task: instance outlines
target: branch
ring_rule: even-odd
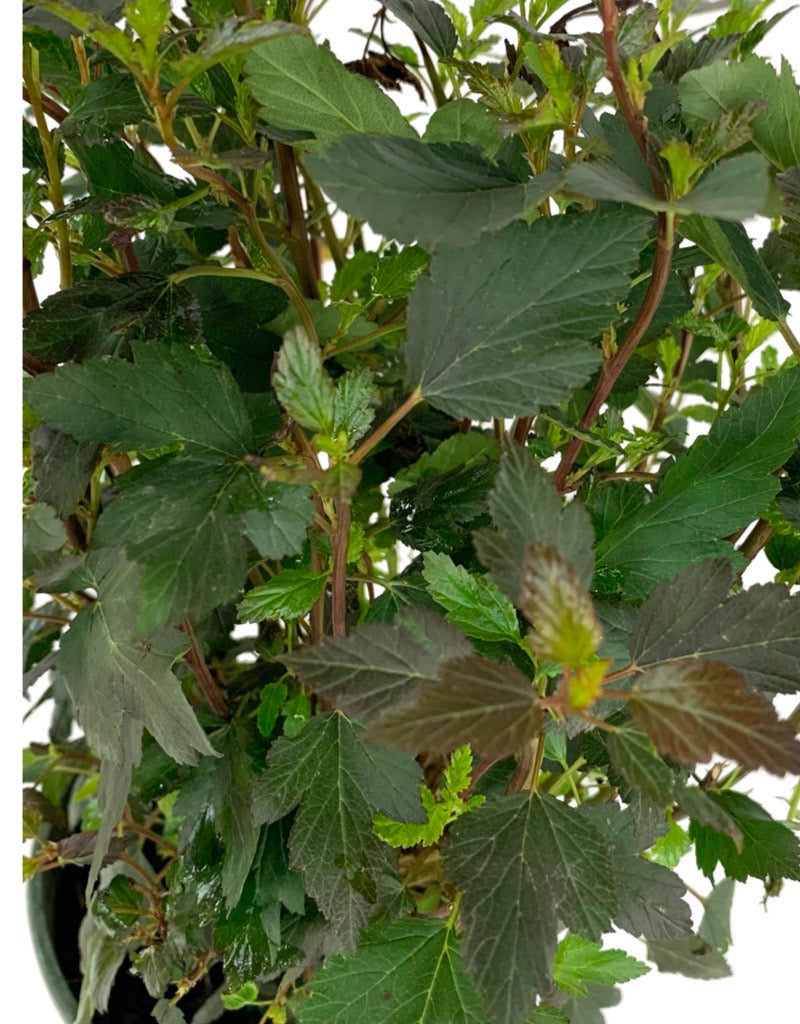
[[[594,422],[618,378],[649,326],[663,296],[670,274],[674,241],[674,213],[659,213],[659,229],[651,277],[642,303],[623,341],[611,359],[605,362],[601,370],[600,378],[580,422],[580,428],[587,431]],[[554,477],[554,484],[560,493],[564,492],[568,475],[583,444],[580,438],[574,436],[562,458]]]
[[[179,627],[190,639],[190,648],[185,655],[184,659],[191,670],[206,701],[210,708],[216,716],[223,719],[227,716],[228,710],[224,694],[212,676],[188,618],[182,620]]]
[[[346,571],[351,519],[351,509],[348,501],[340,500],[335,502],[336,526],[333,541],[333,555],[331,599],[332,631],[334,637],[342,637],[346,635]]]
[[[303,292],[306,297],[314,299],[319,297],[315,261],[307,229],[303,204],[299,186],[296,164],[292,148],[276,141],[274,145],[278,167],[281,187],[287,211],[288,243],[291,250]]]

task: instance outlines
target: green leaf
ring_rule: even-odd
[[[126,946],[105,929],[94,913],[88,912],[81,922],[78,935],[82,980],[79,1004],[76,1011],[76,1020],[81,1024],[92,1020],[95,1009],[102,1014],[107,1010],[111,989],[117,973],[126,955]]]
[[[369,738],[396,746],[415,754],[420,752],[447,753],[468,742],[485,757],[501,757],[517,752],[533,737],[543,724],[543,714],[535,705],[536,694],[530,680],[514,667],[475,655],[445,661],[438,669],[439,682],[423,691],[414,705],[385,715],[368,733]]]
[[[337,382],[334,400],[333,419],[333,434],[336,438],[342,431],[347,435],[348,447],[352,447],[357,441],[367,433],[374,419],[375,411],[371,406],[377,396],[377,391],[370,371],[365,367],[346,372]]]
[[[99,547],[125,545],[129,556],[143,568],[143,603],[140,612],[140,628],[177,621],[186,616],[197,620],[221,603],[233,598],[242,589],[247,571],[250,536],[265,558],[299,552],[314,510],[306,487],[299,498],[306,508],[303,520],[293,485],[274,483],[264,486],[256,472],[238,462],[220,462],[204,456],[165,459],[130,471],[118,480],[119,497],[102,513],[94,539]],[[282,520],[286,506],[297,519]]]
[[[35,490],[38,501],[51,505],[60,516],[65,517],[72,513],[84,495],[93,470],[100,456],[100,448],[95,443],[82,444],[45,423],[41,423],[31,432],[31,441]]]
[[[719,61],[685,74],[677,85],[682,115],[689,129],[697,128],[721,114],[755,98],[764,100],[764,108],[752,121],[754,143],[781,171],[800,162],[800,99],[789,62],[782,58],[780,75],[764,58],[750,56],[740,63]]]
[[[179,190],[183,183],[154,168],[152,163],[138,159],[133,149],[119,138],[92,144],[86,140],[73,138],[69,147],[78,160],[86,178],[90,194],[96,198],[111,200],[132,196],[146,196],[168,205],[179,198]]]
[[[447,612],[447,620],[462,629],[466,635],[489,641],[509,640],[516,643],[520,638],[516,613],[513,606],[487,577],[471,575],[461,566],[457,566],[448,555],[426,552],[424,559],[423,576],[430,594]]]
[[[81,88],[71,106],[68,115],[61,123],[61,131],[64,139],[83,138],[92,143],[101,143],[106,136],[112,136],[126,125],[139,123],[148,119],[148,113],[132,75],[116,74],[91,81]]]
[[[457,418],[483,419],[529,413],[541,405],[556,404],[586,381],[599,364],[599,351],[587,343],[616,317],[616,304],[627,296],[640,250],[652,225],[649,217],[618,209],[538,219],[531,227],[514,224],[463,247],[436,254],[428,275],[418,281],[409,303],[406,355],[408,378],[435,407]]]
[[[302,1024],[373,1024],[384,1021],[394,1024],[485,1024],[479,1000],[461,962],[458,937],[451,922],[407,919],[388,923],[373,924],[364,934],[354,955],[328,959],[321,971],[316,973],[307,994],[298,996],[290,1003]]]
[[[59,667],[90,745],[103,760],[119,765],[124,754],[120,731],[128,718],[141,722],[173,759],[181,763],[195,764],[198,754],[214,754],[170,667],[188,647],[188,637],[174,629],[162,630],[142,640],[135,630],[139,600],[139,570],[119,555],[111,565],[101,559],[96,561],[97,569],[88,573],[87,584],[97,589],[98,599],[77,614],[61,642]]]
[[[399,470],[394,480],[389,483],[388,490],[389,496],[394,497],[428,477],[442,475],[458,469],[469,469],[491,460],[498,454],[497,441],[475,430],[464,434],[455,434],[441,442],[432,452],[425,452],[411,465]]]
[[[229,1010],[237,1010],[257,1002],[259,998],[259,991],[257,985],[252,982],[247,982],[234,992],[230,993],[223,993],[221,997],[221,1001],[224,1007]]]
[[[735,884],[735,880],[731,878],[724,878],[716,885],[706,899],[704,906],[704,914],[697,933],[700,938],[724,954],[731,942],[731,910]]]
[[[711,947],[708,942],[696,935],[687,935],[648,942],[648,958],[652,960],[660,972],[677,973],[690,978],[710,980],[729,976],[731,971],[727,963],[719,952]]]
[[[673,798],[676,779],[674,773],[655,751],[651,742],[647,737],[636,729],[625,726],[617,731],[604,736],[604,741],[610,756],[612,766],[628,785],[640,791],[655,804],[663,807],[669,804]]]
[[[345,638],[325,637],[321,643],[281,657],[283,661],[312,691],[331,698],[348,714],[369,721],[388,711],[402,708],[412,703],[424,684],[437,682],[437,667],[450,658],[468,655],[471,650],[470,645],[458,630],[433,613],[420,610],[396,616],[393,624],[373,623],[358,628]]]
[[[250,50],[245,61],[245,72],[253,95],[260,105],[262,115],[268,123],[279,128],[313,132],[319,143],[333,141],[345,133],[352,132],[414,136],[413,131],[394,103],[371,81],[349,72],[326,46],[319,46],[304,35],[279,36]]]
[[[459,142],[477,146],[490,159],[494,156],[500,143],[498,119],[479,103],[467,98],[452,99],[434,111],[425,129],[424,140],[430,143],[446,143]]]
[[[692,821],[688,832],[695,842],[697,865],[711,879],[717,865],[721,863],[726,876],[743,882],[749,877],[778,879],[783,878],[800,879],[800,843],[797,837],[785,823],[775,820],[757,803],[741,793],[729,791],[718,794],[711,794],[711,798],[722,810],[733,818],[741,832],[743,839],[740,850],[729,836],[721,834],[708,826]]]
[[[800,744],[791,723],[779,719],[773,705],[763,697],[748,690],[744,679],[739,673],[720,662],[691,659],[655,667],[633,682],[629,704],[632,716],[642,730],[647,733],[661,752],[686,765],[708,761],[715,752],[732,759],[749,769],[761,767],[779,775],[789,772],[800,772]]]
[[[220,22],[206,33],[200,46],[193,53],[185,54],[171,64],[172,70],[184,79],[192,79],[217,64],[243,53],[251,47],[291,34],[305,33],[305,29],[301,26],[282,21],[259,22],[236,17],[232,17]]]
[[[639,610],[630,641],[631,660],[642,669],[670,663],[683,658],[705,658],[721,661],[742,673],[753,688],[765,693],[796,692],[799,685],[796,667],[800,660],[800,599],[786,587],[778,584],[755,585],[744,591],[728,596],[735,582],[735,576],[727,560],[710,560],[686,568],[673,580],[659,584]]]
[[[287,569],[278,573],[267,582],[250,590],[239,605],[239,619],[244,622],[257,622],[270,619],[296,619],[306,614],[323,591],[327,577],[326,573],[313,572],[307,569]]]
[[[626,982],[641,976],[650,970],[645,964],[617,949],[604,950],[600,943],[587,940],[578,935],[569,935],[558,944],[553,965],[553,979],[556,985],[569,995],[586,997],[589,993],[585,982],[592,982],[611,985]]]
[[[482,996],[488,1016],[499,1024],[521,1024],[533,1010],[537,994],[549,991],[560,920],[573,930],[597,939],[607,929],[616,906],[611,867],[601,835],[580,813],[546,794],[501,795],[455,823],[445,854],[445,872],[462,890],[464,961]]]
[[[666,473],[657,496],[638,512],[608,532],[598,544],[597,552],[599,564],[625,572],[625,586],[628,596],[644,598],[659,580],[670,577],[685,566],[708,557],[730,556],[730,546],[721,542],[731,532],[752,521],[766,506],[781,486],[773,471],[781,466],[790,453],[800,428],[800,368],[792,367],[773,376],[764,385],[749,392],[739,408],[731,408],[713,424],[708,435],[697,439],[689,451]],[[653,550],[658,551],[658,560],[653,559]]]
[[[417,241],[426,248],[465,243],[486,231],[494,231],[519,218],[557,188],[561,180],[553,171],[542,174],[524,184],[488,163],[474,147],[458,143],[430,143],[407,138],[348,135],[309,158],[309,165],[320,185],[343,210],[369,222],[375,231],[403,242]]]
[[[203,758],[194,773],[182,787],[176,806],[176,815],[187,815],[193,807],[198,807],[201,815],[210,811],[216,832],[223,841],[225,850],[221,873],[222,892],[228,909],[233,909],[238,903],[258,845],[259,831],[253,823],[252,806],[259,783],[255,759],[261,752],[249,727],[241,722],[235,722],[214,734],[214,748],[219,757]]]
[[[272,382],[275,393],[288,414],[303,426],[320,433],[331,434],[333,430],[335,389],[323,367],[321,354],[318,344],[310,340],[303,330],[299,327],[287,333],[279,353]]]
[[[457,44],[457,35],[452,22],[441,5],[430,0],[387,0],[384,6],[409,28],[441,58],[451,57]]]
[[[25,577],[46,569],[56,561],[67,540],[64,524],[57,515],[55,509],[43,502],[37,502],[28,509],[24,517],[23,558],[22,570]]]
[[[692,847],[692,842],[687,832],[672,820],[668,831],[657,839],[650,852],[651,859],[656,863],[673,870]]]
[[[287,696],[288,690],[286,684],[282,682],[274,682],[264,685],[259,694],[259,703],[257,711],[257,724],[259,731],[265,738],[269,739]]]
[[[82,443],[101,443],[120,451],[157,448],[177,443],[223,455],[242,456],[252,444],[252,428],[240,394],[226,368],[202,359],[190,349],[136,341],[132,346],[134,363],[119,359],[92,359],[81,365],[67,365],[52,373],[41,375],[27,382],[26,400],[43,419]]]
[[[698,823],[709,827],[731,838],[737,850],[741,851],[743,840],[742,832],[734,818],[708,793],[702,788],[695,786],[681,788],[677,795],[677,803],[682,812]]]
[[[790,305],[783,297],[773,277],[749,237],[743,225],[726,223],[709,217],[694,216],[682,220],[680,226],[681,233],[701,247],[713,260],[721,265],[740,285],[751,299],[754,307],[760,315],[777,322],[784,321]]]
[[[614,924],[637,937],[643,936],[649,940],[683,935],[691,930],[691,911],[682,898],[687,888],[675,873],[638,855],[641,850],[651,845],[652,835],[638,836],[631,810],[622,811],[614,804],[607,803],[600,805],[581,804],[580,812],[595,828],[604,840],[609,861],[613,868],[610,878],[617,904],[614,914]]]
[[[597,199],[626,202],[653,211],[669,211],[681,215],[693,214],[738,221],[754,215],[767,213],[770,182],[767,163],[760,154],[746,153],[721,161],[712,169],[687,193],[672,201],[661,199],[615,165],[592,163],[573,164],[567,172],[566,182],[571,191]]]
[[[224,277],[210,276],[195,277],[186,282],[185,287],[195,295],[201,310],[203,338],[214,356],[227,365],[240,388],[246,392],[263,392],[270,390],[270,373],[274,356],[281,344],[281,337],[271,327],[271,322],[287,308],[288,300],[284,292],[276,286],[260,280],[244,278],[231,274]]]
[[[80,361],[99,355],[129,354],[133,343],[144,340],[191,342],[199,340],[200,326],[197,306],[190,292],[180,285],[173,285],[155,273],[134,273],[112,278],[104,277],[80,282],[45,299],[40,308],[30,311],[23,321],[23,344],[25,352],[37,359],[53,363]]]
[[[373,294],[394,298],[402,298],[409,294],[420,275],[429,265],[430,255],[418,246],[406,246],[394,255],[385,256],[377,263],[373,283]]]
[[[385,848],[370,830],[373,814],[379,810],[396,818],[421,817],[418,788],[422,773],[412,758],[369,745],[362,738],[362,729],[336,712],[314,716],[296,739],[279,738],[270,748],[267,771],[261,777],[253,806],[255,823],[277,821],[299,805],[289,840],[290,867],[302,875],[306,891],[312,896],[342,943],[350,949],[355,948],[360,931],[375,908],[378,877],[385,867]]]
[[[494,529],[483,529],[475,533],[475,546],[480,559],[501,591],[519,606],[522,596],[522,566],[525,554],[530,545],[541,543],[553,545],[572,563],[582,585],[590,585],[594,569],[593,532],[589,517],[582,505],[576,501],[565,507],[534,455],[520,446],[512,446],[503,459],[488,500]]]

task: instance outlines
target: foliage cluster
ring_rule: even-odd
[[[119,966],[140,975],[161,1024],[222,1020],[284,1024],[595,1024],[646,965],[614,947],[614,928],[644,939],[641,955],[658,969],[701,978],[724,977],[734,882],[762,878],[768,894],[800,875],[796,787],[784,822],[748,797],[748,772],[800,773],[799,713],[780,719],[773,698],[800,690],[800,683],[800,354],[781,289],[800,288],[800,97],[787,61],[776,69],[754,51],[779,20],[765,3],[734,0],[715,21],[688,17],[703,4],[476,0],[467,12],[446,0],[390,0],[360,26],[364,53],[346,65],[312,29],[325,0],[190,0],[176,12],[167,0],[38,0],[27,5],[24,34],[25,475],[24,616],[25,687],[54,710],[48,741],[25,750],[25,835],[40,840],[24,863],[28,877],[70,863],[90,865],[80,945],[84,978],[76,1024],[103,1010]],[[713,887],[694,919],[675,867],[691,850]],[[40,302],[35,286],[49,246],[57,253],[61,290]],[[744,589],[741,573],[764,550],[775,581]],[[741,221],[768,216],[772,233],[758,249]]]

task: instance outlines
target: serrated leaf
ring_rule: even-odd
[[[682,897],[687,888],[675,873],[638,855],[639,851],[651,844],[652,836],[637,836],[634,818],[630,809],[622,812],[616,804],[584,805],[579,810],[594,826],[605,842],[609,861],[613,866],[610,878],[617,902],[614,921],[617,926],[637,937],[656,939],[683,935],[691,930],[691,911]]]
[[[532,627],[530,636],[533,651],[542,657],[579,669],[593,657],[602,640],[602,633],[595,614],[592,600],[570,561],[552,544],[537,543],[527,546],[522,567],[522,583],[521,602],[522,610]]]
[[[120,451],[157,448],[177,443],[226,456],[242,456],[252,444],[252,427],[240,394],[226,368],[202,359],[190,349],[136,341],[132,346],[134,363],[115,358],[88,360],[81,365],[66,365],[53,373],[43,374],[27,382],[25,399],[44,420],[81,442],[102,444]]]
[[[744,679],[739,673],[720,662],[685,660],[653,668],[634,682],[629,703],[632,716],[642,730],[648,734],[660,751],[685,764],[708,761],[715,752],[732,759],[750,769],[762,767],[780,776],[786,772],[800,772],[800,744],[790,723],[780,720],[772,704],[764,698],[748,690]]]
[[[435,407],[458,418],[480,419],[529,413],[542,405],[557,404],[575,387],[584,383],[599,364],[599,351],[587,343],[616,317],[616,305],[629,293],[630,277],[651,226],[649,217],[618,209],[540,219],[529,227],[514,224],[459,249],[440,252],[433,259],[428,276],[421,278],[410,297],[407,327],[406,359],[409,379]]]
[[[325,637],[321,642],[281,658],[309,689],[333,699],[348,714],[369,721],[388,711],[404,707],[411,703],[424,685],[437,682],[437,667],[450,658],[468,655],[472,649],[462,634],[434,613],[420,610],[395,617],[394,624],[374,623],[357,628],[346,638]]]
[[[538,993],[549,991],[560,919],[573,930],[597,939],[607,928],[616,907],[611,868],[603,840],[593,825],[575,810],[545,794],[500,796],[455,823],[445,854],[445,870],[463,892],[463,959],[482,997],[488,1016],[499,1024],[521,1024],[533,1010]]]
[[[677,803],[681,811],[693,820],[731,838],[737,850],[741,851],[743,840],[742,832],[735,820],[718,802],[714,800],[713,795],[696,786],[681,788],[676,795]]]
[[[480,559],[501,591],[519,606],[522,593],[522,562],[529,546],[538,543],[554,545],[572,563],[582,584],[588,587],[594,571],[593,532],[588,514],[577,501],[565,507],[545,472],[540,468],[534,455],[520,446],[513,446],[504,456],[488,501],[494,530],[482,529],[475,534],[475,546]]]
[[[373,286],[374,294],[394,298],[402,298],[409,294],[420,275],[427,267],[430,261],[430,255],[418,246],[405,246],[396,254],[384,257],[379,261],[375,271]]]
[[[335,389],[332,382],[323,368],[321,352],[318,344],[310,340],[303,330],[298,327],[288,333],[278,354],[276,367],[272,381],[273,388],[277,397],[290,416],[303,426],[316,432],[331,434],[333,429]]]
[[[258,845],[259,833],[252,820],[252,805],[259,783],[254,756],[257,752],[250,729],[241,722],[233,722],[214,736],[214,749],[219,756],[202,759],[194,773],[183,785],[176,806],[178,816],[188,815],[194,806],[204,813],[210,813],[216,831],[225,845],[221,873],[222,892],[229,911],[238,903]]]
[[[253,588],[239,605],[239,619],[244,622],[258,622],[271,619],[295,619],[306,614],[324,589],[327,574],[315,572],[307,569],[286,569],[278,573],[266,583]]]
[[[716,885],[706,899],[704,906],[704,914],[697,933],[700,938],[724,954],[731,942],[731,910],[735,884],[735,880],[731,878],[724,878]]]
[[[139,467],[124,475],[118,482],[119,496],[101,515],[94,541],[100,548],[125,545],[129,556],[142,567],[143,602],[140,611],[141,630],[187,617],[198,619],[240,592],[246,577],[249,549],[247,538],[253,539],[264,557],[299,552],[314,510],[305,486],[299,499],[306,508],[303,520],[293,485],[272,483],[265,486],[254,471],[239,462],[224,462],[200,456],[169,459]],[[287,506],[291,515],[284,521]]]
[[[29,507],[23,519],[24,532],[23,536],[22,567],[23,575],[28,576],[47,569],[56,562],[67,540],[64,524],[57,515],[54,508],[41,501]]]
[[[520,218],[560,186],[560,176],[549,171],[523,183],[488,162],[476,148],[459,143],[431,143],[409,138],[346,135],[339,141],[314,154],[308,163],[321,187],[345,211],[369,222],[375,231],[402,242],[417,242],[427,248],[461,244]]]
[[[387,0],[384,6],[402,22],[425,43],[429,45],[440,58],[451,57],[457,44],[457,36],[452,21],[441,5],[430,0]]]
[[[730,409],[714,423],[708,435],[697,439],[689,451],[666,473],[657,496],[634,515],[612,529],[597,545],[598,562],[607,567],[619,569],[625,574],[627,594],[644,598],[659,580],[670,577],[686,565],[709,557],[730,556],[730,545],[721,541],[731,532],[752,521],[774,496],[780,485],[773,472],[789,456],[800,428],[800,367],[791,367],[771,377],[764,385],[749,392],[740,407]]]
[[[257,711],[257,724],[259,731],[265,738],[269,738],[280,713],[288,692],[286,684],[282,682],[275,682],[264,685],[259,694],[259,703]]]
[[[306,32],[302,26],[280,21],[260,22],[234,17],[227,18],[207,31],[200,46],[192,53],[183,55],[172,64],[172,69],[183,78],[192,79],[216,64],[243,53],[251,47],[285,35]]]
[[[85,492],[93,469],[100,456],[100,447],[94,443],[83,444],[45,423],[41,423],[31,432],[31,442],[36,495],[38,500],[52,506],[59,515],[64,517],[72,513]]]
[[[729,976],[731,971],[727,963],[719,952],[711,947],[706,941],[695,934],[658,940],[648,942],[648,958],[652,960],[660,972],[677,973],[690,978],[710,980]]]
[[[371,81],[349,72],[326,46],[319,46],[304,35],[282,36],[253,48],[245,59],[245,73],[253,95],[261,106],[263,116],[268,123],[279,128],[313,132],[319,142],[332,141],[349,132],[356,132],[413,136],[413,131],[394,103]]]
[[[199,340],[200,330],[199,312],[191,292],[180,285],[174,285],[158,274],[141,272],[80,282],[45,299],[40,308],[27,313],[23,323],[23,346],[27,353],[45,362],[82,361],[92,356],[129,354],[133,342],[157,339],[170,342],[191,342]]]
[[[343,944],[354,949],[360,931],[372,912],[377,898],[377,880],[384,867],[385,848],[371,832],[371,819],[377,810],[399,819],[422,817],[419,796],[420,769],[411,758],[364,743],[361,728],[336,712],[314,716],[295,739],[280,738],[270,748],[267,771],[261,776],[253,807],[255,823],[277,821],[299,805],[289,840],[289,866],[302,875],[306,891],[313,897]]]
[[[695,821],[690,822],[689,834],[695,842],[697,865],[711,879],[717,864],[721,863],[726,875],[739,881],[744,881],[749,877],[777,879],[781,878],[800,879],[800,843],[797,837],[785,823],[775,820],[758,804],[743,794],[731,791],[709,796],[726,814],[733,818],[743,837],[740,850],[731,838]]]
[[[800,598],[784,586],[772,583],[759,585],[729,596],[735,577],[728,561],[711,560],[686,568],[675,579],[658,585],[639,610],[630,641],[631,660],[643,669],[689,657],[719,660],[740,671],[755,689],[767,693],[796,691],[800,686]]]
[[[448,753],[467,742],[486,757],[501,757],[519,751],[543,725],[543,714],[534,703],[536,695],[530,680],[514,667],[475,655],[444,661],[438,668],[438,683],[424,690],[414,705],[388,714],[370,729],[368,737],[414,752]]]
[[[68,142],[75,138],[84,138],[93,143],[103,142],[104,138],[122,130],[125,125],[138,124],[148,118],[148,113],[132,75],[114,74],[88,82],[78,93],[70,108],[68,116],[61,123],[61,133]]]
[[[768,166],[761,154],[745,153],[722,161],[706,173],[696,185],[679,198],[672,201],[661,199],[615,165],[592,163],[573,164],[568,171],[566,181],[569,188],[576,193],[598,199],[627,202],[651,211],[669,211],[678,215],[695,215],[738,221],[754,215],[766,213],[770,187]]]
[[[635,729],[626,726],[603,737],[614,768],[629,786],[639,790],[649,799],[659,806],[666,806],[672,800],[676,781],[675,774],[656,752],[647,736]]]
[[[424,138],[426,142],[436,142],[443,143],[460,142],[478,146],[487,157],[492,158],[495,154],[500,143],[499,131],[500,127],[498,119],[483,106],[471,99],[465,98],[451,99],[433,113],[425,129]]]
[[[780,75],[764,58],[750,56],[740,62],[718,61],[684,75],[678,85],[682,116],[689,128],[695,128],[723,113],[757,97],[765,101],[764,108],[752,121],[754,143],[781,170],[800,162],[800,98],[788,60],[782,58]]]
[[[774,279],[743,225],[727,223],[708,217],[694,216],[681,220],[681,233],[700,246],[713,260],[721,265],[740,285],[751,299],[754,307],[760,315],[777,322],[784,321],[790,305],[783,297]]]
[[[407,919],[388,923],[374,924],[365,932],[354,955],[330,958],[315,976],[307,994],[295,998],[291,1004],[302,1024],[375,1024],[379,1021],[394,1024],[486,1024],[478,998],[461,962],[458,937],[451,922]]]
[[[338,436],[342,431],[347,435],[348,446],[352,447],[369,429],[375,415],[375,410],[371,406],[377,395],[371,372],[364,367],[346,372],[337,382],[334,400],[333,419],[333,435]]]
[[[424,558],[423,574],[429,594],[447,611],[447,620],[462,629],[466,635],[489,641],[519,641],[519,629],[515,610],[513,606],[487,577],[471,575],[461,566],[455,565],[449,555],[427,552]]]
[[[570,935],[561,941],[556,951],[553,966],[553,979],[556,985],[569,995],[586,997],[588,993],[587,982],[613,985],[631,980],[649,972],[649,967],[618,949],[604,950],[600,943],[587,940],[578,935]]]

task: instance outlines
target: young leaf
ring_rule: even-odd
[[[406,359],[409,379],[435,407],[455,417],[480,419],[529,413],[539,406],[558,403],[574,388],[585,382],[599,364],[599,352],[587,342],[615,319],[616,305],[627,295],[640,250],[651,227],[650,218],[616,208],[582,215],[541,218],[529,227],[514,224],[463,247],[436,254],[428,275],[418,281],[409,303]]]
[[[289,840],[290,867],[302,875],[305,888],[319,906],[341,942],[349,949],[355,948],[360,931],[372,913],[377,897],[377,880],[385,865],[385,846],[371,833],[371,819],[377,810],[397,818],[422,818],[419,796],[420,769],[411,758],[365,744],[361,728],[336,712],[314,716],[295,739],[280,738],[270,747],[267,770],[260,778],[253,807],[255,824],[275,822],[299,805]]]
[[[258,622],[269,619],[295,619],[306,614],[323,591],[327,577],[325,573],[313,572],[307,569],[287,569],[278,573],[266,583],[256,587],[249,591],[239,606],[239,619],[244,622]]]
[[[577,932],[597,938],[606,930],[616,907],[611,868],[602,838],[593,825],[575,810],[545,794],[517,795],[498,797],[455,823],[445,855],[445,870],[463,892],[464,961],[482,997],[488,1016],[499,1024],[521,1024],[533,1010],[538,993],[549,991],[560,919]]]
[[[322,188],[343,210],[369,222],[373,229],[388,237],[432,248],[464,243],[487,231],[494,231],[519,218],[559,187],[560,177],[553,172],[545,172],[524,183],[486,161],[474,147],[458,143],[430,143],[408,138],[349,135],[309,157],[309,164]]]
[[[602,634],[590,596],[581,583],[572,564],[552,544],[536,543],[526,549],[522,569],[521,609],[532,626],[531,643],[534,651],[542,657],[578,669],[593,657],[602,640]]]
[[[316,432],[331,434],[333,430],[335,390],[332,382],[323,368],[321,353],[318,345],[310,340],[301,328],[296,328],[286,335],[277,359],[277,364],[272,383],[276,395],[288,414],[300,424]]]
[[[349,132],[414,136],[413,131],[397,107],[372,81],[350,73],[328,48],[302,35],[283,35],[250,50],[245,60],[245,74],[254,97],[261,105],[262,115],[268,123],[280,128],[312,132],[320,143],[332,141]]]
[[[333,435],[337,436],[343,431],[347,436],[348,444],[351,448],[368,431],[376,412],[371,406],[377,394],[370,371],[363,367],[357,370],[348,371],[337,382],[334,400],[333,419]]]
[[[447,612],[447,620],[460,628],[469,636],[488,641],[519,641],[519,629],[514,607],[498,590],[488,578],[470,574],[461,566],[456,566],[448,555],[426,552],[424,559],[423,576],[430,594]]]
[[[565,508],[544,471],[540,468],[534,455],[519,446],[514,446],[505,454],[489,497],[489,506],[494,529],[483,529],[475,533],[475,545],[480,559],[501,591],[519,606],[522,593],[522,563],[529,546],[538,543],[549,544],[558,549],[573,565],[581,583],[586,587],[590,584],[594,568],[593,542],[594,536],[589,517],[581,504],[575,501]]]
[[[365,931],[355,955],[330,958],[314,977],[309,991],[292,1000],[291,1004],[301,1024],[370,1024],[391,1020],[393,1024],[485,1024],[479,1000],[461,962],[458,938],[452,922],[406,919],[375,924]]]
[[[730,791],[711,795],[711,799],[727,814],[731,816],[741,832],[742,842],[739,849],[729,836],[721,834],[712,828],[694,821],[690,823],[689,833],[695,843],[697,864],[707,877],[712,878],[717,864],[721,863],[726,875],[739,881],[744,881],[749,877],[778,879],[783,878],[800,879],[800,843],[794,833],[783,822],[774,820],[761,806],[743,794]]]
[[[780,584],[754,585],[748,590],[729,596],[735,577],[728,560],[710,560],[686,568],[673,580],[659,584],[640,608],[631,636],[630,649],[632,661],[642,669],[670,663],[683,658],[704,658],[721,661],[742,673],[753,688],[763,692],[795,692],[800,685],[796,666],[800,661],[800,598]]]
[[[479,103],[467,98],[452,99],[433,113],[425,129],[424,140],[430,143],[445,143],[460,142],[478,146],[486,157],[493,158],[500,144],[498,119]]]
[[[783,57],[780,74],[763,58],[749,56],[741,63],[718,61],[684,75],[678,86],[682,115],[688,127],[696,128],[721,114],[757,97],[765,101],[764,108],[752,121],[754,142],[781,171],[800,162],[800,99],[789,62]]]
[[[242,398],[227,369],[203,359],[188,348],[136,341],[132,346],[134,363],[121,359],[91,359],[80,365],[68,364],[53,373],[41,375],[27,382],[26,400],[44,420],[82,443],[104,444],[119,451],[159,448],[177,443],[221,455],[239,457],[252,446],[252,428]]]
[[[266,684],[259,693],[259,703],[257,713],[257,725],[260,732],[267,740],[271,734],[286,699],[288,691],[286,684],[279,681]]]
[[[431,612],[416,611],[404,616],[397,615],[392,625],[376,623],[360,627],[345,638],[326,637],[321,644],[305,647],[281,659],[313,691],[331,698],[348,714],[369,721],[388,711],[402,708],[410,704],[425,684],[438,682],[437,667],[448,659],[469,654],[472,648],[459,631]]]
[[[730,546],[721,542],[725,536],[756,518],[781,486],[773,473],[789,456],[800,428],[800,367],[793,367],[770,378],[764,385],[750,391],[740,407],[730,409],[714,423],[708,435],[697,439],[689,451],[666,473],[657,496],[638,512],[608,532],[598,544],[597,553],[600,564],[625,572],[625,590],[632,597],[645,597],[659,580],[670,577],[687,565],[707,557],[730,556]],[[652,550],[659,550],[659,560],[653,560]]]
[[[441,5],[431,0],[387,0],[384,6],[409,28],[441,58],[451,57],[457,44],[457,35],[452,22]]]
[[[560,989],[570,995],[584,997],[588,995],[587,981],[611,985],[625,982],[641,976],[649,971],[648,966],[619,950],[604,950],[600,943],[587,940],[578,935],[569,935],[560,942],[555,954],[553,966],[553,980]]]
[[[642,730],[648,734],[661,752],[687,764],[708,761],[715,752],[732,759],[750,769],[762,767],[780,776],[786,772],[800,772],[800,744],[790,723],[779,720],[772,703],[748,690],[744,679],[738,672],[719,662],[684,660],[656,667],[634,682],[629,706],[634,719]]]
[[[530,680],[514,667],[474,655],[445,661],[438,669],[439,682],[423,691],[416,704],[385,716],[369,730],[368,736],[378,742],[385,742],[415,754],[420,752],[447,753],[468,742],[485,757],[501,757],[518,751],[536,734],[543,722],[543,715],[534,702],[536,696]]]

